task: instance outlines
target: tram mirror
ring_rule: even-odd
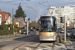
[[[57,21],[55,21],[55,24],[57,24]]]

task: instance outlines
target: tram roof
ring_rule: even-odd
[[[45,17],[43,16],[50,17],[55,17],[55,16],[47,14],[40,16],[41,17]]]
[[[43,15],[41,16],[39,17],[54,17],[56,16],[45,15]]]

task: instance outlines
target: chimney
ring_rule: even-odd
[[[0,11],[1,13],[1,8]]]

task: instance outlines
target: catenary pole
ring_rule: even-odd
[[[28,34],[28,26],[29,28],[28,20],[27,22],[27,36]]]
[[[64,30],[64,39],[66,43],[66,17],[64,16],[65,23],[64,24],[65,29]]]
[[[13,7],[12,10],[12,35],[13,33],[13,17],[14,19],[13,14]]]

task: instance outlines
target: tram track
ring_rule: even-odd
[[[29,40],[30,42],[27,43],[25,42],[25,43],[23,43],[13,49],[13,50],[20,49],[20,46],[24,46],[25,49],[32,49],[32,50],[45,49],[46,48],[46,49],[50,49],[48,47],[51,47],[54,48],[55,45],[55,42],[54,41],[51,42],[51,41],[47,42],[46,40],[45,42],[40,42],[40,40],[36,40],[36,39],[39,39],[37,37],[34,39]],[[47,46],[47,45],[51,45],[51,46]],[[34,40],[36,40],[35,42]],[[54,49],[51,49],[54,50]],[[30,43],[31,42],[31,43]],[[24,45],[25,45],[25,46]]]
[[[40,42],[36,47],[36,48],[33,49],[36,50],[41,44]]]
[[[55,42],[53,42],[52,50],[54,50],[54,48]]]

